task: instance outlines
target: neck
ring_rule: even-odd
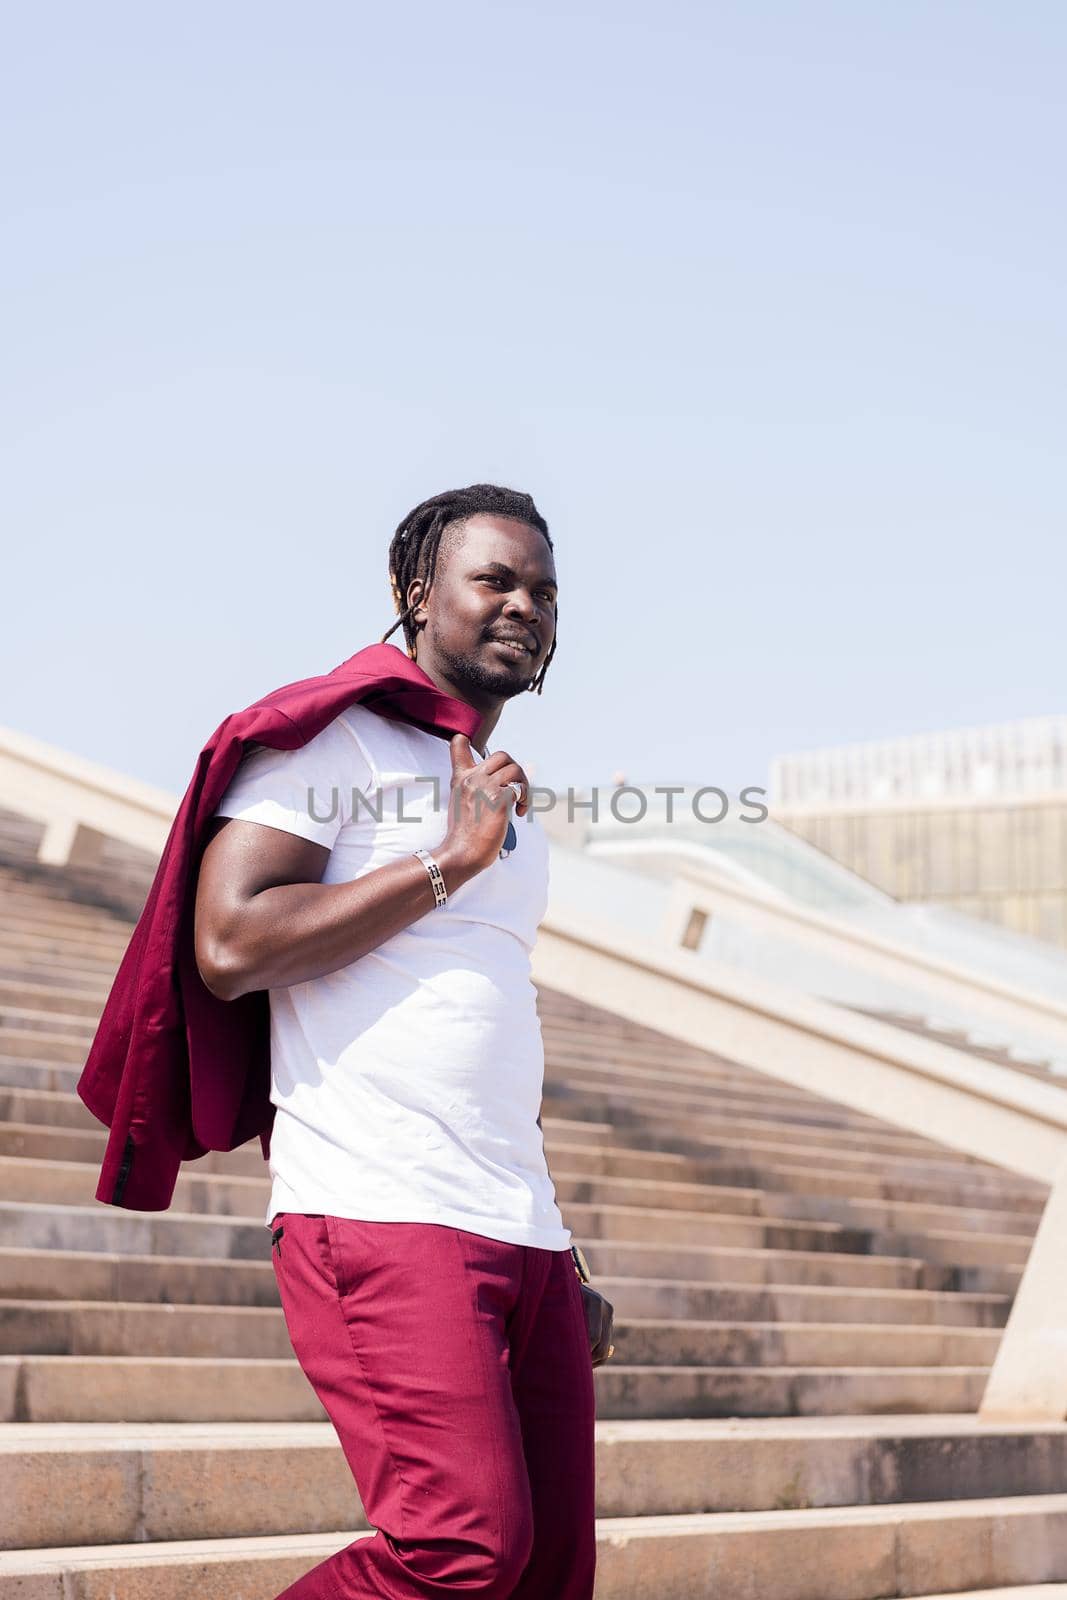
[[[468,685],[459,686],[445,670],[432,660],[428,654],[424,657],[419,657],[416,662],[421,671],[444,693],[469,705],[481,718],[478,729],[471,739],[472,746],[483,754],[499,720],[505,701],[499,697],[488,694]]]

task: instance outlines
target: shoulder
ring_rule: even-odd
[[[367,763],[358,741],[354,739],[351,731],[338,715],[313,735],[296,744],[269,745],[258,742],[249,742],[239,765],[237,777],[243,782],[258,778],[284,777],[293,781],[321,781],[328,777],[334,782],[350,780],[352,771],[359,777]]]
[[[448,742],[407,721],[384,716],[360,704],[353,704],[340,713],[333,724],[339,731],[339,736],[356,743],[372,765],[382,769],[403,768],[418,756],[437,753],[440,746],[448,752]]]

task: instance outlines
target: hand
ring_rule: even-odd
[[[496,860],[505,838],[512,806],[519,817],[525,815],[529,805],[529,781],[522,767],[505,752],[498,750],[480,762],[475,759],[467,735],[455,734],[450,741],[452,769],[448,830],[437,853],[473,873],[482,870]],[[520,787],[520,796],[508,786],[513,783]]]
[[[590,1341],[593,1368],[597,1367],[609,1359],[613,1329],[613,1306],[589,1284],[580,1283],[587,1328]]]

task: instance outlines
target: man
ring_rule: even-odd
[[[540,687],[556,644],[557,583],[548,528],[529,495],[478,484],[424,501],[399,525],[389,553],[393,593],[411,658],[432,683],[479,713],[478,734],[445,739],[353,704],[296,751],[253,747],[229,784],[200,867],[195,906],[196,964],[210,992],[228,1002],[255,990],[269,990],[271,1045],[270,1223],[280,1295],[295,1353],[336,1428],[376,1535],[357,1540],[286,1590],[284,1600],[440,1597],[446,1593],[525,1600],[591,1600],[595,1565],[593,1369],[611,1354],[612,1307],[578,1277],[548,1171],[540,1128],[543,1052],[529,957],[547,897],[547,842],[530,809],[527,773],[505,751],[487,749],[506,700]]]

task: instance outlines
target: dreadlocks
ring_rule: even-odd
[[[410,583],[416,578],[422,579],[424,599],[432,586],[443,533],[481,513],[512,517],[539,530],[551,550],[553,546],[547,523],[528,494],[490,484],[475,484],[462,489],[448,491],[429,498],[414,508],[398,525],[389,548],[389,573],[398,621],[384,634],[381,642],[385,642],[398,627],[403,626],[409,656],[413,656],[417,631],[411,619],[415,605],[404,605]],[[537,676],[526,686],[539,694],[556,646],[555,638]]]

